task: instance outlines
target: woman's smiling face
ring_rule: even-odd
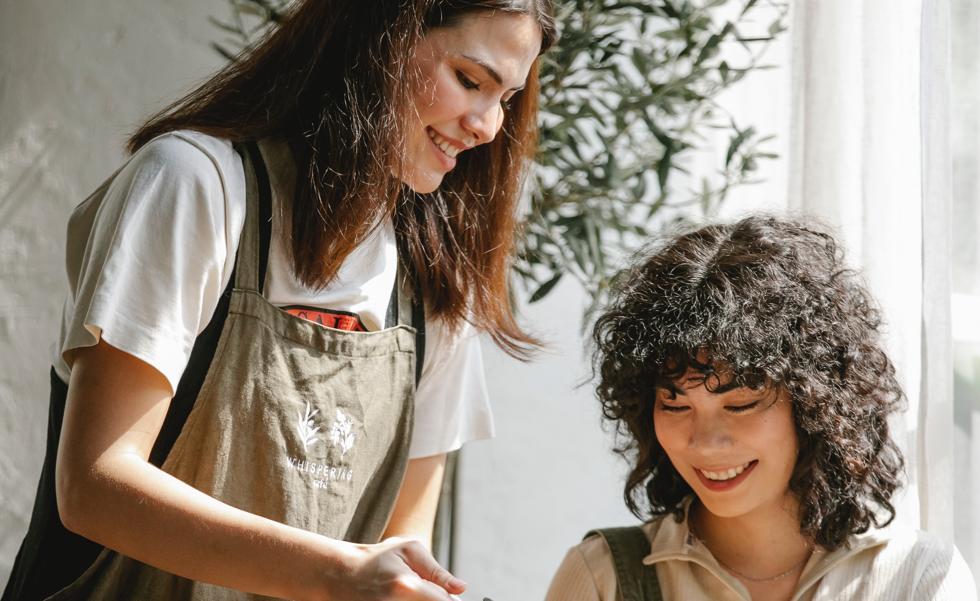
[[[542,32],[536,21],[529,15],[485,12],[467,15],[451,25],[430,30],[418,45],[412,62],[421,76],[422,86],[414,95],[414,113],[406,131],[406,149],[400,179],[418,193],[428,193],[437,189],[446,173],[455,168],[457,155],[473,147],[492,141],[502,126],[507,101],[522,88],[541,47]]]
[[[781,389],[736,388],[719,394],[708,390],[700,373],[690,371],[676,383],[677,392],[674,398],[664,389],[657,389],[653,418],[656,436],[674,467],[693,490],[706,509],[718,517],[736,517],[781,503],[788,498],[790,480],[796,464],[799,444],[789,395]],[[718,388],[712,380],[710,388]]]

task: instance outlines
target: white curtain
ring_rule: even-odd
[[[952,351],[949,314],[950,295],[951,165],[948,142],[949,38],[949,0],[796,0],[791,30],[794,40],[792,67],[793,112],[790,139],[790,208],[820,218],[839,229],[850,262],[862,270],[884,314],[886,343],[908,398],[908,411],[893,424],[893,433],[905,452],[909,484],[899,501],[899,520],[952,541],[954,529],[952,503],[953,475]]]

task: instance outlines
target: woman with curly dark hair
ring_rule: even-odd
[[[893,524],[895,513],[891,500],[899,484],[904,461],[888,430],[888,416],[902,407],[903,393],[880,340],[881,316],[856,272],[847,268],[833,237],[805,223],[755,216],[731,224],[711,225],[666,239],[626,273],[594,330],[598,392],[604,414],[625,442],[618,450],[633,466],[625,486],[625,501],[636,516],[650,519],[643,527],[594,531],[568,553],[551,585],[547,601],[635,599],[698,600],[822,600],[976,599],[974,583],[964,560],[952,546]]]

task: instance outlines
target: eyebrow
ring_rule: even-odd
[[[503,80],[499,73],[488,63],[480,58],[465,54],[462,54],[461,56],[483,68],[491,78],[495,80],[499,85],[503,85]],[[518,87],[510,88],[511,91],[521,91],[526,86],[522,85]]]
[[[683,388],[675,387],[673,391],[674,397],[679,396],[687,396]],[[719,393],[714,394],[720,395],[724,395],[738,390],[738,388],[733,388],[735,389],[726,390]],[[765,396],[769,393],[763,391],[763,396]]]

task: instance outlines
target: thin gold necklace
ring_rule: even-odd
[[[776,581],[790,575],[806,563],[810,556],[809,552],[802,560],[784,572],[770,577],[762,578],[753,577],[743,573],[726,564],[716,557],[714,558],[722,567],[740,577],[752,582],[761,583]],[[812,554],[812,546],[810,549]]]
[[[689,518],[689,530],[693,537],[704,545],[706,549],[710,552],[719,565],[728,571],[742,578],[755,583],[762,583],[776,581],[790,575],[805,564],[811,556],[814,550],[814,546],[808,545],[808,552],[801,561],[797,563],[782,573],[769,577],[759,578],[748,575],[730,566],[722,561],[716,554],[712,552],[706,541],[696,532],[693,519]]]

